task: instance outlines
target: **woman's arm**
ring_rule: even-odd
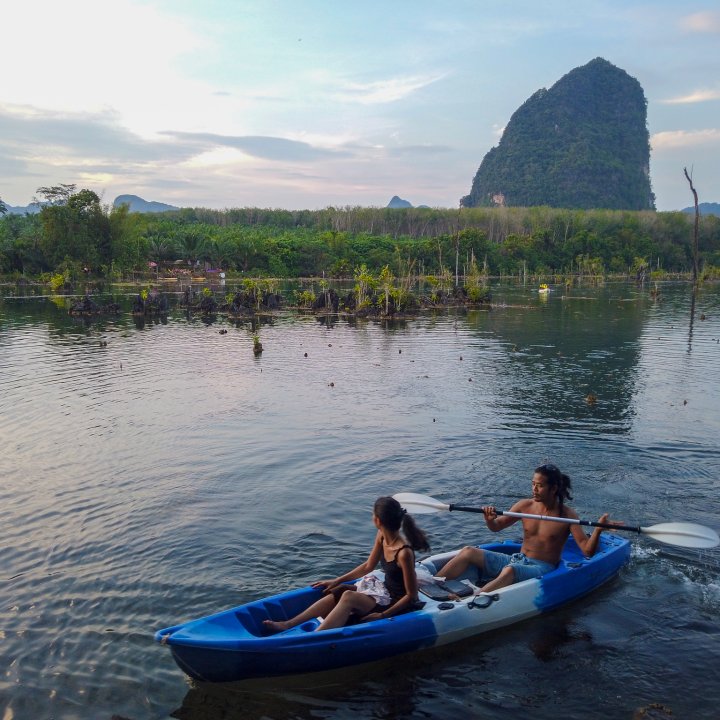
[[[372,549],[366,561],[353,569],[338,577],[332,580],[320,581],[313,583],[313,587],[323,587],[327,590],[331,589],[345,582],[359,578],[375,569],[379,561],[382,548],[382,535],[378,532]]]

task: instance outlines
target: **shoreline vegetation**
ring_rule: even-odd
[[[633,282],[655,302],[662,298],[661,281],[692,282],[692,273],[653,273],[654,278],[641,278],[625,275],[579,276],[561,275],[521,277],[493,276],[478,274],[456,278],[447,273],[440,277],[431,276],[395,278],[387,267],[376,277],[364,265],[357,271],[354,283],[340,280],[333,283],[323,278],[301,278],[293,282],[280,278],[253,278],[217,279],[208,285],[206,279],[187,279],[176,284],[174,278],[139,278],[133,282],[111,283],[86,279],[77,283],[69,281],[52,288],[51,294],[31,292],[38,289],[45,290],[46,284],[38,280],[0,281],[0,286],[11,287],[17,291],[8,296],[18,298],[49,297],[58,307],[66,309],[71,316],[87,318],[120,315],[128,303],[117,299],[131,298],[130,314],[137,318],[160,318],[178,309],[190,316],[213,318],[219,315],[236,322],[289,311],[318,316],[334,316],[387,320],[412,318],[421,313],[446,310],[489,310],[507,305],[493,305],[490,281],[513,282],[538,288],[538,300],[548,299],[547,292],[554,292],[564,300],[588,299],[571,291],[590,286],[596,287],[611,282]],[[720,281],[720,276],[707,274],[701,283]]]
[[[130,213],[127,205],[110,208],[90,189],[77,190],[74,184],[38,189],[40,211],[34,214],[0,216],[0,282],[22,285],[43,284],[50,293],[79,292],[88,296],[75,310],[78,315],[99,312],[91,295],[100,287],[125,283],[139,289],[133,314],[162,313],[158,299],[176,287],[183,296],[179,303],[190,312],[241,314],[291,307],[307,311],[390,317],[436,307],[491,306],[488,282],[496,278],[560,285],[564,288],[616,278],[653,282],[690,277],[694,262],[695,217],[683,212],[571,210],[542,207],[518,208],[373,208],[351,207],[301,211],[250,208],[215,210],[197,208],[154,214]],[[700,282],[720,279],[720,216],[700,216],[697,232]],[[300,290],[285,296],[279,290],[281,283],[299,282]],[[236,289],[226,294],[220,283]],[[161,294],[153,286],[168,289]]]

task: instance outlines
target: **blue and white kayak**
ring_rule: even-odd
[[[284,620],[295,616],[320,597],[321,592],[311,587],[294,590],[255,601],[215,614],[160,630],[155,635],[155,640],[169,647],[178,666],[189,676],[201,681],[220,682],[321,671],[378,660],[399,654],[447,644],[523,620],[554,609],[591,592],[615,576],[630,557],[630,541],[612,534],[603,533],[597,553],[591,559],[584,558],[571,536],[565,546],[559,567],[540,578],[519,582],[490,594],[481,594],[460,599],[434,599],[423,593],[419,597],[426,604],[420,609],[385,619],[316,632],[319,621],[314,619],[286,631],[269,635],[262,623],[264,619]],[[456,551],[432,556],[419,564],[418,575],[436,574]],[[477,546],[510,554],[519,551],[519,542],[508,541]]]

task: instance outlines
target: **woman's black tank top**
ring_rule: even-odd
[[[389,561],[385,560],[384,551],[380,559],[381,567],[385,574],[385,585],[391,597],[393,604],[406,594],[402,570],[397,561],[397,556],[400,551],[405,548],[412,549],[410,545],[406,544],[399,548],[396,552],[393,560]]]

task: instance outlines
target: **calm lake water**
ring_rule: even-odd
[[[645,286],[610,284],[554,292],[544,301],[531,287],[493,286],[493,310],[423,316],[406,322],[328,321],[286,313],[263,323],[258,330],[266,352],[253,357],[251,324],[189,319],[177,310],[161,322],[136,323],[127,311],[117,318],[88,322],[70,318],[61,299],[8,297],[0,301],[0,579],[0,716],[3,720],[112,718],[394,718],[631,718],[637,708],[661,702],[679,718],[716,718],[720,702],[720,550],[686,550],[637,538],[629,566],[609,586],[561,611],[440,650],[315,676],[214,686],[191,684],[152,637],[156,629],[348,570],[366,557],[374,536],[370,507],[377,496],[402,491],[426,493],[451,503],[508,505],[528,494],[532,467],[552,460],[572,476],[580,516],[595,520],[603,511],[635,525],[686,519],[720,529],[720,286],[707,284],[699,292],[692,321],[689,284],[665,284],[656,302]],[[419,517],[436,550],[487,540],[490,535],[478,517],[460,513]]]

